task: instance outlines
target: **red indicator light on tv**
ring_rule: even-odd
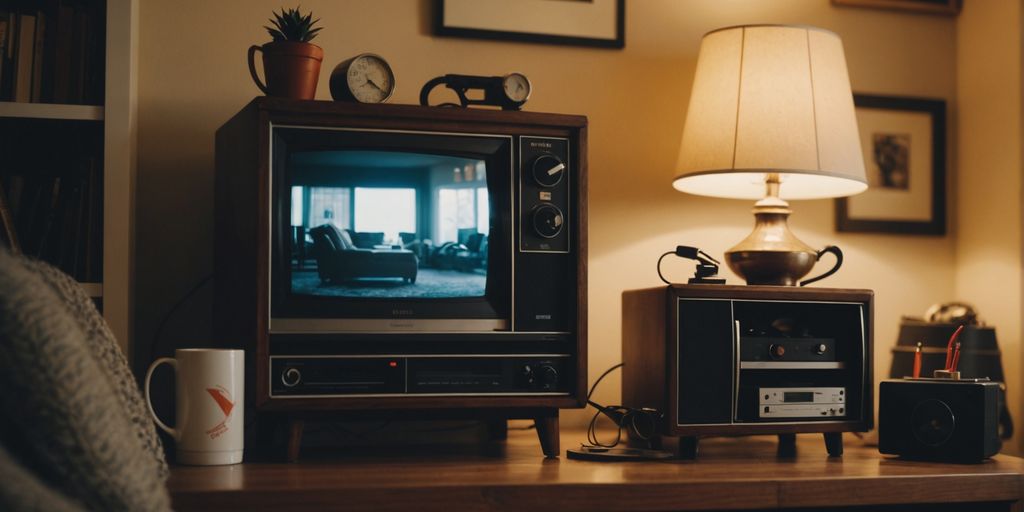
[[[389,366],[393,368],[398,366],[398,365],[397,361],[391,361],[387,364],[389,364]]]

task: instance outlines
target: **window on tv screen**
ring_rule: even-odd
[[[486,163],[482,160],[416,153],[347,150],[298,152],[289,157],[291,248],[291,293],[303,295],[369,298],[469,298],[485,296],[488,270],[488,240],[491,217]]]

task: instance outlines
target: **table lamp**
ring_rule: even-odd
[[[795,237],[786,223],[791,211],[785,199],[811,199],[849,196],[866,190],[867,184],[852,96],[841,39],[833,32],[809,26],[752,25],[723,28],[707,33],[702,41],[682,138],[674,187],[686,193],[725,198],[758,199],[754,206],[755,227],[751,235],[725,253],[728,266],[749,284],[796,285],[826,251],[836,254],[837,264],[826,274],[801,282],[805,284],[834,273],[842,263],[842,252],[832,246],[817,252]]]

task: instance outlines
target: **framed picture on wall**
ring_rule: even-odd
[[[436,35],[482,39],[615,48],[624,48],[624,32],[625,0],[434,0],[434,31]]]
[[[952,15],[956,15],[960,12],[962,3],[961,0],[831,0],[832,4],[842,6],[865,7],[923,13]]]
[[[863,232],[944,235],[946,231],[946,147],[945,101],[937,100],[855,94],[854,99],[868,184],[868,189],[861,194],[836,200],[836,230],[842,232]]]

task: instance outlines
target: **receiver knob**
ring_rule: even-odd
[[[561,232],[564,222],[564,218],[562,212],[554,205],[547,203],[539,206],[533,211],[533,223],[535,232],[543,238],[554,238]]]
[[[820,355],[820,354],[824,354],[827,350],[828,348],[826,344],[822,343],[816,346],[815,352]]]
[[[772,358],[778,359],[782,358],[785,354],[786,350],[784,346],[780,344],[772,344],[769,348],[769,353]]]
[[[287,387],[293,387],[300,383],[302,377],[300,371],[296,368],[292,367],[286,369],[282,374],[281,379],[282,383]]]
[[[557,370],[553,367],[548,365],[545,365],[540,367],[539,371],[538,388],[544,391],[549,391],[557,389],[559,378]]]
[[[530,365],[525,365],[521,372],[521,376],[526,386],[532,388],[535,384],[536,377],[535,373],[533,369]]]
[[[562,160],[555,156],[550,154],[544,154],[535,159],[532,166],[532,171],[534,179],[540,186],[549,188],[559,184],[566,170],[566,167]]]

